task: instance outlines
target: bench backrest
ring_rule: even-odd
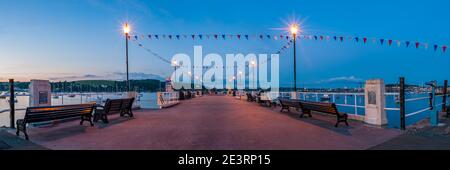
[[[134,101],[134,98],[127,98],[125,99],[107,99],[107,100],[104,107],[106,115],[107,114],[111,114],[120,113],[125,109],[131,109],[132,105]]]
[[[318,102],[304,101],[300,101],[301,107],[303,109],[307,110],[311,110],[335,115],[340,114],[338,111],[337,107],[336,107],[335,103],[330,103]]]
[[[134,101],[135,98],[130,98],[126,99],[123,99],[122,104],[122,109],[129,110],[133,109],[132,108],[132,105]]]
[[[81,104],[77,105],[67,105],[55,106],[33,107],[28,107],[26,111],[24,119],[26,123],[44,122],[45,121],[58,120],[75,117],[80,117],[83,115],[87,114],[91,114],[94,109],[95,104]]]
[[[287,99],[279,98],[280,104],[284,106],[292,107],[296,107],[299,108],[300,106],[300,102],[295,100],[289,99]]]

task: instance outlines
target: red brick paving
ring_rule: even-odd
[[[177,150],[194,149],[223,149],[227,150],[258,149],[266,150],[279,149],[299,150],[308,149],[367,149],[391,139],[401,134],[398,130],[373,127],[367,126],[360,122],[351,121],[348,128],[343,124],[338,128],[334,128],[335,117],[313,114],[314,118],[299,118],[295,114],[279,113],[279,108],[273,109],[262,107],[254,103],[250,103],[225,96],[206,96],[183,102],[175,107],[161,110],[147,110],[135,111],[135,118],[131,119],[112,116],[109,125],[96,124],[93,128],[87,125],[79,126],[78,121],[68,122],[45,128],[29,128],[30,140],[38,144],[51,149],[154,149],[160,150],[173,149]]]

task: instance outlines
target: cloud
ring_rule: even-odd
[[[344,83],[358,83],[364,81],[363,79],[357,78],[355,76],[351,76],[345,77],[347,76],[343,76],[339,77],[335,77],[324,80],[319,81],[318,83],[337,83],[335,82]]]
[[[76,76],[76,75],[71,76],[57,77],[50,77],[49,80],[56,81],[73,80],[81,80],[96,79],[100,79],[105,77],[103,76],[89,74],[85,74],[87,75]]]

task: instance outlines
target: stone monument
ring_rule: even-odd
[[[382,126],[387,124],[387,120],[385,108],[386,103],[385,98],[385,85],[383,80],[381,79],[375,79],[373,80],[368,80],[366,81],[365,90],[365,117],[364,121],[369,124],[374,125]]]

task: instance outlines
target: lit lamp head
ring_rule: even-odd
[[[175,60],[173,61],[172,62],[173,66],[177,66],[177,64],[178,64],[176,60]]]
[[[299,29],[297,24],[294,24],[290,26],[290,32],[295,35],[298,33]]]
[[[124,34],[129,34],[131,30],[130,25],[129,27],[128,23],[125,23],[124,27],[123,25],[123,30]]]

